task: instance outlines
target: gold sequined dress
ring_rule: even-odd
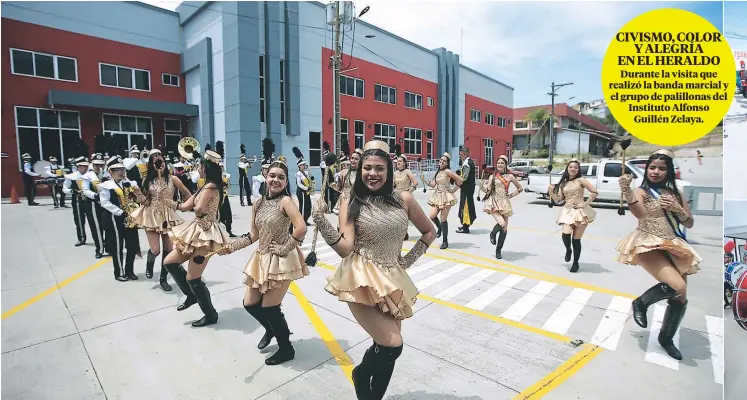
[[[143,204],[133,211],[131,215],[132,220],[138,227],[151,232],[157,232],[160,234],[165,234],[175,226],[180,225],[184,222],[173,207],[173,199],[176,188],[170,177],[167,179],[157,179],[150,184],[148,190],[149,203]],[[163,226],[166,221],[166,227]]]
[[[340,196],[338,200],[338,205],[349,200],[353,189],[354,184],[356,180],[356,175],[357,171],[349,169],[343,181],[343,187]]]
[[[169,234],[174,243],[174,247],[182,253],[186,255],[190,255],[198,249],[205,248],[209,251],[217,251],[225,245],[229,244],[229,237],[220,227],[217,212],[219,208],[220,200],[217,192],[213,195],[205,192],[203,186],[195,195],[194,203],[197,203],[202,196],[211,195],[211,196],[203,216],[197,216],[192,220],[183,224],[173,227]]]
[[[581,183],[583,178],[579,178],[565,182],[561,189],[562,193],[562,198],[566,202],[561,210],[557,220],[557,224],[562,225],[586,225],[594,221],[596,216],[595,210],[590,205],[585,205],[584,195],[586,190]],[[559,200],[556,196],[555,200]]]
[[[393,176],[394,186],[395,190],[412,192],[414,189],[412,182],[408,174],[410,172],[409,168],[401,171],[399,170],[395,170]]]
[[[359,215],[355,223],[355,239],[351,253],[342,260],[334,275],[329,279],[325,289],[342,301],[374,306],[400,320],[413,316],[412,307],[415,303],[418,291],[405,269],[401,252],[403,239],[407,231],[409,221],[406,209],[384,203],[383,198],[377,197],[369,200],[370,207],[361,207]],[[402,201],[397,192],[393,192],[396,199]]]
[[[643,202],[646,212],[644,217],[639,219],[637,228],[617,245],[618,261],[625,264],[638,265],[638,255],[648,252],[659,250],[666,251],[672,258],[676,267],[681,274],[695,274],[700,270],[699,263],[703,260],[686,241],[676,235],[674,229],[669,223],[659,200],[646,193]]]
[[[255,203],[255,222],[259,231],[258,247],[244,268],[245,278],[244,283],[258,289],[263,294],[269,290],[280,287],[283,281],[291,281],[299,279],[310,274],[299,246],[282,256],[271,253],[269,249],[271,244],[284,245],[290,238],[289,230],[291,225],[291,219],[282,211],[280,202],[285,197],[281,196],[276,198],[262,198]]]
[[[428,204],[433,207],[435,207],[440,210],[448,206],[453,206],[457,204],[457,200],[454,194],[449,191],[451,184],[451,179],[446,172],[446,170],[441,170],[436,173],[435,181],[436,186],[434,191],[428,200]]]
[[[509,186],[505,184],[498,178],[494,174],[488,181],[486,185],[486,194],[492,188],[492,192],[490,196],[484,200],[484,206],[483,211],[489,214],[497,213],[505,217],[509,217],[513,215],[512,207],[508,195],[508,190]]]

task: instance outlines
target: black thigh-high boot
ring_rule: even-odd
[[[440,238],[442,233],[442,225],[438,217],[433,217],[435,218],[431,218],[431,219],[437,228],[436,238]]]
[[[290,333],[286,319],[280,308],[280,304],[276,306],[268,307],[263,307],[263,313],[266,317],[269,325],[276,338],[278,344],[279,350],[274,354],[265,360],[265,365],[277,365],[294,359],[295,355],[295,351],[289,339]]]
[[[378,351],[374,351],[375,359],[375,370],[371,382],[371,398],[377,400],[383,399],[391,379],[395,365],[396,360],[401,354],[403,349],[403,345],[396,347],[389,347],[378,345],[377,346]]]
[[[579,261],[581,250],[581,239],[572,239],[573,255],[573,263],[571,267],[570,272],[574,273],[578,271],[579,267],[578,261]]]
[[[195,297],[200,308],[204,314],[202,318],[192,323],[192,327],[199,327],[211,325],[217,323],[218,319],[218,314],[212,304],[209,290],[201,278],[201,277],[195,278],[197,279],[188,280],[189,285]]]
[[[571,244],[571,234],[562,233],[562,239],[566,249],[565,258],[565,262],[570,262],[571,260],[572,253]]]
[[[155,260],[157,256],[149,249],[147,253],[146,266],[146,277],[150,280],[153,276],[153,272]],[[164,256],[165,258],[165,253]]]
[[[682,360],[682,355],[673,342],[673,338],[683,319],[687,306],[687,301],[683,303],[676,299],[669,299],[667,308],[664,317],[658,340],[660,344],[673,359]]]
[[[677,294],[675,290],[666,283],[657,283],[632,302],[633,316],[636,323],[643,328],[647,328],[647,308],[651,305],[662,300],[674,298]]]
[[[371,398],[371,379],[373,375],[375,366],[375,353],[377,344],[374,342],[366,351],[360,364],[353,369],[352,374],[352,378],[354,385],[357,399],[362,400]]]
[[[490,234],[490,241],[492,245],[496,245],[496,236],[497,236],[499,232],[503,233],[503,229],[500,224],[496,223]]]
[[[164,265],[164,261],[166,257],[169,253],[169,251],[162,250],[162,260],[160,274],[159,282],[161,287],[164,291],[168,292],[172,290],[172,288],[167,281],[168,274],[166,269]]]
[[[502,250],[507,234],[507,230],[505,229],[501,229],[496,248],[496,258],[498,259],[502,259]]]
[[[441,222],[442,230],[442,235],[443,239],[442,244],[439,249],[444,249],[448,248],[448,221],[443,221]]]
[[[180,290],[185,294],[186,298],[184,302],[177,307],[177,311],[182,311],[197,303],[197,301],[187,281],[187,273],[181,265],[176,263],[172,263],[170,264],[165,264],[164,268],[171,274]]]
[[[261,350],[265,348],[270,344],[272,339],[274,335],[266,317],[264,314],[264,309],[262,308],[261,302],[253,305],[244,305],[245,310],[258,321],[265,330],[265,332],[263,336],[256,347]]]

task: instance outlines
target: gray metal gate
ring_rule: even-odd
[[[722,216],[723,214],[723,188],[718,187],[689,186],[691,187],[686,187],[686,191],[685,195],[688,200],[693,215]]]

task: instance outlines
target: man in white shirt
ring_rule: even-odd
[[[74,159],[72,165],[77,169],[71,173],[65,176],[65,180],[63,186],[63,192],[71,195],[71,203],[73,210],[74,223],[75,223],[78,241],[75,245],[77,247],[84,245],[86,242],[86,215],[84,209],[83,202],[84,194],[83,196],[84,176],[88,173],[89,164],[84,156]]]
[[[297,160],[298,171],[296,173],[296,187],[297,185],[296,193],[300,211],[306,225],[309,226],[308,218],[311,216],[312,206],[310,195],[310,187],[312,184],[313,177],[310,176],[306,170],[307,165],[303,157],[299,157]]]
[[[23,179],[25,196],[27,200],[28,206],[36,206],[40,204],[34,201],[35,193],[35,184],[34,177],[40,176],[39,174],[35,173],[32,169],[31,161],[32,157],[28,153],[22,154],[23,166]]]
[[[50,165],[46,165],[43,177],[49,179],[55,209],[60,207],[67,208],[65,204],[65,194],[62,190],[62,186],[64,174],[62,166],[57,164],[58,160],[53,155],[49,159]],[[59,194],[59,200],[57,199]]]
[[[79,204],[83,212],[83,216],[87,219],[95,244],[95,258],[99,259],[103,257],[103,230],[99,222],[99,214],[96,210],[96,204],[98,201],[98,191],[97,187],[100,182],[95,171],[89,168],[80,178],[81,182],[81,199]]]
[[[140,159],[140,152],[137,146],[133,145],[130,150],[130,156],[122,161],[122,165],[123,164],[126,170],[126,176],[130,181],[134,181],[140,183],[140,171],[136,166]]]
[[[241,206],[244,206],[244,194],[246,194],[247,200],[247,205],[251,206],[252,204],[251,196],[252,196],[251,186],[249,183],[248,173],[250,166],[244,153],[242,152],[238,165],[239,175],[239,190],[240,202]],[[243,150],[243,144],[242,147]]]
[[[263,164],[261,168],[261,173],[256,175],[252,178],[253,183],[252,190],[252,201],[255,202],[260,198],[266,194],[266,182],[265,180],[268,173],[269,172],[270,160],[266,160]]]

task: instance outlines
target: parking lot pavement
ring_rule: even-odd
[[[403,322],[404,349],[387,394],[387,399],[509,399],[513,398],[586,399],[659,399],[663,387],[672,398],[690,399],[717,398],[723,392],[721,371],[723,334],[712,327],[722,322],[720,278],[721,218],[698,216],[689,237],[704,260],[702,272],[689,280],[690,305],[677,338],[685,359],[679,362],[665,356],[655,340],[663,313],[662,304],[650,308],[651,328],[641,330],[630,318],[630,300],[655,283],[642,269],[616,263],[615,245],[636,225],[633,215],[617,216],[615,205],[597,207],[598,217],[585,234],[579,273],[569,273],[558,228],[554,223],[559,210],[527,193],[513,199],[515,214],[510,220],[503,260],[496,260],[487,236],[494,223],[480,212],[470,235],[453,233],[457,226],[456,209],[451,212],[448,250],[439,250],[440,240],[408,271],[420,292],[413,317]],[[372,342],[345,305],[322,289],[340,259],[321,239],[315,248],[320,261],[309,275],[293,284],[283,304],[291,329],[297,359],[279,366],[265,366],[263,360],[276,349],[274,343],[261,353],[255,347],[263,332],[241,307],[243,268],[253,248],[227,256],[212,258],[204,276],[221,317],[218,324],[197,330],[188,324],[202,315],[196,306],[180,313],[173,310],[183,296],[177,291],[162,293],[156,280],[144,279],[144,259],[135,261],[139,281],[122,283],[112,280],[111,262],[94,260],[91,244],[76,249],[71,211],[21,205],[2,205],[2,325],[2,398],[23,399],[165,399],[178,398],[355,399],[348,374]],[[235,234],[246,233],[252,210],[232,197]],[[413,245],[419,234],[410,226],[411,240],[402,244],[405,250]],[[302,247],[305,253],[311,248],[311,229]],[[415,195],[427,212],[427,195]],[[146,250],[145,237],[141,233],[141,247]]]

